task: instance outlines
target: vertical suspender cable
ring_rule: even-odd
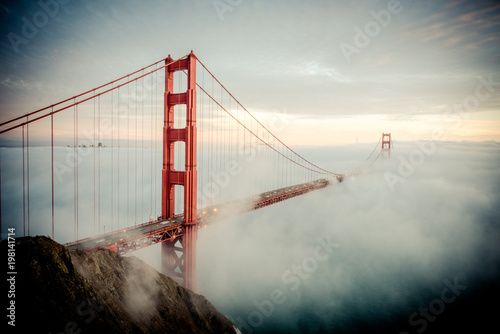
[[[95,236],[96,224],[96,100],[94,97],[93,101],[93,142],[92,146],[93,154],[93,204],[93,215],[94,225],[93,223],[94,233],[93,233]],[[94,95],[95,97],[95,89],[94,91]]]
[[[138,166],[137,161],[138,139],[138,84],[136,80],[135,82],[136,87],[135,100],[135,166],[134,170],[135,174],[135,201],[134,222],[134,226],[137,222],[137,172]]]
[[[114,94],[112,90],[111,95],[111,207],[111,230],[113,230],[114,216],[114,100],[113,98]]]
[[[216,148],[217,156],[217,162],[216,167],[219,172],[221,169],[221,163],[222,153],[221,155],[222,132],[221,123],[222,111],[218,105],[217,110],[217,144]]]
[[[141,221],[141,223],[144,218],[144,165],[144,94],[144,78],[142,78],[142,96],[141,100],[142,104],[142,114],[141,121],[142,119],[141,125],[142,129],[141,130],[141,170],[142,174],[141,185],[141,218],[140,216]]]
[[[52,223],[52,238],[54,241],[55,216],[55,212],[54,187],[54,126],[53,113],[51,116],[51,189],[52,187],[51,195]],[[53,107],[52,110],[53,112]]]
[[[130,225],[129,209],[130,205],[129,198],[130,187],[129,186],[130,176],[129,172],[130,154],[130,85],[131,84],[127,85],[127,143],[126,147],[127,153],[127,180],[126,184],[127,184],[126,200],[127,214],[126,225],[127,227],[129,223]],[[129,81],[128,78],[127,76],[127,81]]]
[[[100,117],[100,95],[98,98],[98,141],[99,139],[98,146],[98,226],[99,236],[101,232],[100,228],[101,210],[101,190],[100,188],[101,184],[100,180],[101,162],[101,151],[102,143],[100,127],[101,120]]]
[[[209,149],[210,155],[209,174],[208,172],[209,183],[210,189],[213,189],[213,185],[212,183],[213,179],[214,167],[214,160],[215,162],[214,155],[214,115],[213,117],[214,111],[213,112],[214,106],[214,104],[212,100],[210,102],[210,144]],[[211,195],[210,202],[209,206],[213,204],[213,192],[212,190],[210,194]],[[213,96],[214,85],[214,81],[212,77],[212,94]]]
[[[150,217],[153,213],[153,190],[154,186],[153,181],[153,130],[154,132],[153,123],[153,89],[154,85],[153,80],[154,76],[152,74],[151,77],[151,128],[150,137],[151,141],[150,148],[150,184],[151,182],[150,189]]]
[[[158,77],[157,72],[153,73],[156,75],[154,82],[154,117],[155,121],[154,130],[154,152],[154,188],[154,215],[155,219],[158,215],[157,208],[157,192],[158,194],[157,188],[158,184],[157,179],[157,158],[158,154],[157,150],[158,146],[157,141],[158,123],[158,119],[157,96],[157,87]]]
[[[230,121],[228,116],[226,119],[227,121],[227,126],[226,131],[229,131],[228,136],[229,140],[228,145],[229,149],[228,156],[227,167],[229,170],[230,161],[231,163],[232,145],[232,134]],[[229,198],[234,198],[234,196],[232,193],[232,189],[235,187],[230,187],[229,192]],[[230,112],[232,112],[231,107],[231,97],[229,97],[229,108]]]
[[[79,106],[77,104],[76,107],[76,159],[76,229],[76,240],[78,240],[79,234],[79,131],[79,121],[78,110]]]
[[[28,231],[28,235],[30,235],[30,168],[29,157],[30,159],[29,150],[29,145],[30,147],[29,138],[29,126],[30,125],[26,124],[26,131],[27,151],[27,219]]]
[[[210,100],[209,111],[209,127],[210,131],[209,146],[209,153],[208,160],[209,158],[208,175],[207,180],[209,184],[210,189],[212,189],[213,185],[212,184],[214,166],[213,168],[214,160],[214,149],[213,151],[214,143],[214,125],[213,118],[214,120],[213,113],[214,113],[213,108],[214,106],[213,101]],[[213,205],[213,192],[210,192],[210,201],[209,205]],[[213,94],[213,78],[212,81],[212,92]]]
[[[121,163],[120,158],[120,119],[121,113],[120,106],[120,88],[118,88],[117,93],[117,121],[118,125],[117,134],[117,174],[117,225],[118,230],[120,227],[120,167]]]
[[[25,206],[26,198],[25,173],[25,141],[24,128],[24,124],[22,127],[22,161],[23,181],[23,236],[26,236],[26,210]]]
[[[226,156],[225,152],[226,138],[226,134],[224,126],[225,124],[225,114],[224,114],[221,109],[221,126],[219,131],[221,131],[221,160],[220,158],[221,163],[219,171],[224,171],[225,167],[224,165]],[[223,98],[223,92],[221,88],[221,105],[224,105]],[[220,199],[223,200],[223,198]]]
[[[74,231],[74,238],[75,242],[77,240],[76,231],[76,154],[76,104],[73,108],[73,209],[74,223],[73,221],[74,227],[73,225]]]

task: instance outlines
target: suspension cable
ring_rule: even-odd
[[[197,57],[197,60],[202,66],[219,84],[250,116],[272,136],[277,139],[279,143],[280,143],[297,156],[301,158],[303,160],[309,163],[313,166],[320,170],[326,172],[322,174],[331,174],[339,176],[341,176],[341,174],[334,173],[324,169],[312,163],[293,150],[288,146],[284,143],[269,130],[249,112],[224,86],[207,68]],[[224,109],[226,112],[228,111]]]
[[[233,115],[224,108],[213,96],[208,93],[205,89],[198,85],[203,92],[211,99],[223,110],[251,134],[265,145],[291,162],[302,167],[313,171],[320,174],[327,175],[335,175],[340,176],[343,174],[338,174],[326,171],[327,172],[320,172],[317,170],[312,169],[297,162],[296,162],[287,156],[277,150],[268,143],[261,138],[256,135],[256,134]],[[311,163],[304,159],[307,162],[316,167],[318,167]],[[324,171],[326,170],[320,169]],[[289,150],[292,151],[294,150]]]
[[[168,64],[169,65],[164,65],[153,70],[121,84],[113,87],[100,93],[84,99],[67,106],[61,108],[43,115],[12,126],[6,129],[0,131],[0,134],[4,133],[36,121],[70,108],[74,107],[75,105],[80,104],[117,89],[130,83],[138,80],[144,77],[171,65],[184,59],[190,55],[186,55]],[[63,103],[84,95],[85,94],[81,94],[74,97],[44,108],[34,112],[21,116],[15,118],[0,124],[2,126],[33,114]],[[107,84],[91,90],[88,92],[113,84],[119,80],[115,80]],[[137,71],[133,73],[137,73]]]

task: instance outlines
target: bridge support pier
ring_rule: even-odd
[[[198,225],[196,224],[186,225],[185,235],[183,237],[184,246],[185,268],[184,266],[185,274],[185,286],[192,290],[197,290],[196,271],[196,246],[198,230]]]
[[[162,272],[166,275],[177,278],[187,288],[196,290],[196,245],[198,225],[197,216],[197,172],[196,145],[197,139],[196,116],[196,56],[192,53],[185,58],[174,62],[170,56],[166,59],[165,76],[163,147],[162,194],[162,218],[166,220],[175,217],[175,186],[184,186],[184,212],[183,233],[172,242],[166,241],[162,243]],[[175,170],[174,164],[175,152],[174,143],[180,141],[185,143],[185,170]],[[187,75],[187,91],[183,93],[174,93],[174,85],[173,74],[177,71],[185,71]],[[182,128],[174,128],[174,106],[186,104],[186,126]]]
[[[161,243],[161,271],[162,273],[175,279],[184,286],[192,290],[197,290],[196,273],[196,245],[198,229],[197,224],[192,224],[185,227],[184,235],[181,236],[173,240],[168,240]]]
[[[161,244],[161,271],[162,273],[171,277],[183,283],[184,261],[184,250],[182,244],[181,238],[177,238],[173,240],[168,240],[162,243]]]

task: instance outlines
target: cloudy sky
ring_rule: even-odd
[[[500,4],[495,1],[432,1],[424,0],[378,1],[265,1],[259,0],[105,1],[48,0],[40,3],[33,1],[2,1],[0,27],[1,31],[0,54],[1,59],[0,108],[2,120],[34,110],[112,80],[172,54],[175,59],[193,51],[249,110],[262,113],[279,111],[288,115],[291,124],[281,136],[291,144],[338,144],[376,141],[384,130],[400,140],[429,139],[434,129],[448,128],[446,140],[500,140],[500,85],[499,57]]]

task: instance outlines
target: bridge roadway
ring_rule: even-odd
[[[184,215],[175,215],[172,219],[167,220],[157,219],[138,225],[88,238],[65,244],[67,247],[80,250],[103,249],[109,249],[123,255],[129,252],[171,239],[179,237],[184,234]],[[263,208],[291,198],[299,196],[312,191],[324,188],[331,182],[327,178],[317,180],[292,186],[281,188],[243,199],[231,201],[208,207],[198,210],[197,224],[199,228],[204,228],[213,223]],[[342,181],[342,177],[337,177],[335,180]]]

